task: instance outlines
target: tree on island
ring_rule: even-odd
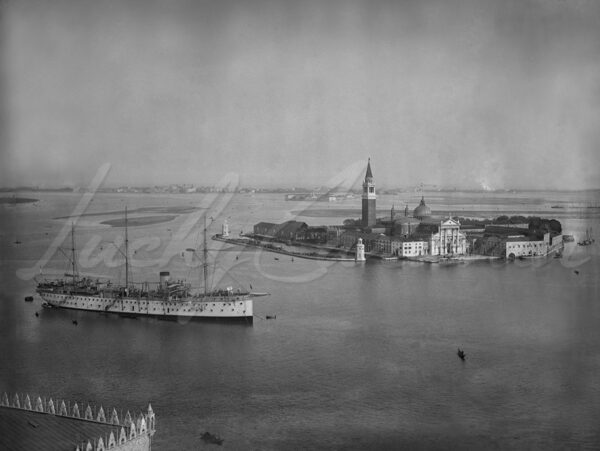
[[[531,235],[534,235],[541,239],[545,233],[549,233],[552,235],[557,235],[562,232],[562,228],[561,224],[558,220],[554,219],[546,219],[538,217],[529,217],[528,229]]]
[[[343,222],[343,226],[346,228],[358,228],[362,227],[362,221],[359,219],[352,219],[348,218],[350,219],[345,219]]]

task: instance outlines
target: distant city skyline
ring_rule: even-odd
[[[325,186],[352,165],[360,165],[370,157],[377,187],[397,188],[424,184],[450,188],[483,189],[600,189],[600,3],[591,1],[526,0],[372,1],[174,1],[164,2],[87,0],[52,2],[25,1],[0,3],[3,34],[0,57],[0,174],[2,186],[85,187],[102,164],[111,164],[105,186],[146,186],[172,184],[214,185],[228,172],[238,173],[240,186],[272,187]]]

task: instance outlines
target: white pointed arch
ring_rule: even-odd
[[[96,421],[106,423],[106,418],[103,407],[101,406],[98,412],[97,416]]]
[[[28,410],[32,410],[32,407],[30,398],[28,394],[27,394],[25,398],[25,399],[24,403],[23,408]]]
[[[115,408],[114,407],[111,415],[110,422],[112,424],[119,425],[119,421],[118,414]]]
[[[88,404],[85,411],[84,418],[87,420],[93,420],[93,416],[91,408],[89,404]]]
[[[147,425],[145,420],[142,416],[139,427],[139,433],[141,434],[145,434],[147,431]]]
[[[72,410],[72,416],[76,418],[80,418],[81,417],[78,405],[79,404],[75,403]]]
[[[113,432],[114,431],[111,431],[109,436],[108,443],[108,448],[111,448],[116,446],[116,441],[115,436]]]
[[[129,438],[130,440],[136,438],[137,436],[136,428],[134,423],[132,421],[129,433]]]
[[[123,421],[123,425],[126,427],[129,427],[132,423],[132,419],[131,415],[129,411],[128,410]]]

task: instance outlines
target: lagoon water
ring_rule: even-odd
[[[53,241],[69,252],[71,238],[57,239],[70,228],[68,218],[82,200],[82,194],[35,193],[38,203],[1,206],[0,391],[37,394],[142,411],[150,401],[158,417],[153,450],[210,449],[199,437],[206,430],[225,438],[223,449],[599,449],[600,443],[600,306],[598,242],[587,248],[568,243],[562,259],[548,258],[511,262],[479,262],[447,267],[409,262],[334,263],[304,260],[210,242],[213,283],[248,286],[271,295],[256,299],[254,326],[121,318],[90,313],[43,310],[38,296],[32,304],[22,300],[35,292],[34,274],[68,270],[67,258],[52,246]],[[122,243],[123,229],[100,223],[120,218],[126,204],[132,216],[157,216],[156,206],[176,216],[174,220],[129,228],[134,280],[157,280],[160,270],[170,270],[173,278],[198,279],[199,269],[185,248],[199,248],[202,214],[215,218],[208,231],[217,234],[225,217],[234,235],[260,221],[304,220],[312,225],[341,223],[345,209],[360,210],[360,198],[336,203],[287,202],[275,194],[148,195],[96,194],[76,223],[78,262],[82,273],[123,279],[124,265],[116,246]],[[432,210],[466,216],[534,213],[559,218],[565,231],[581,239],[587,226],[600,231],[598,200],[598,193],[425,193]],[[383,214],[392,204],[416,206],[418,195],[378,197]],[[457,346],[466,350],[466,362],[456,358]],[[174,207],[198,207],[193,212]],[[264,320],[265,315],[277,315],[276,320]]]

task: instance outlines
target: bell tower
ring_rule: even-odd
[[[369,157],[365,178],[363,183],[362,206],[362,223],[363,227],[373,227],[376,223],[376,195],[374,179],[372,173],[370,163],[370,159]]]

